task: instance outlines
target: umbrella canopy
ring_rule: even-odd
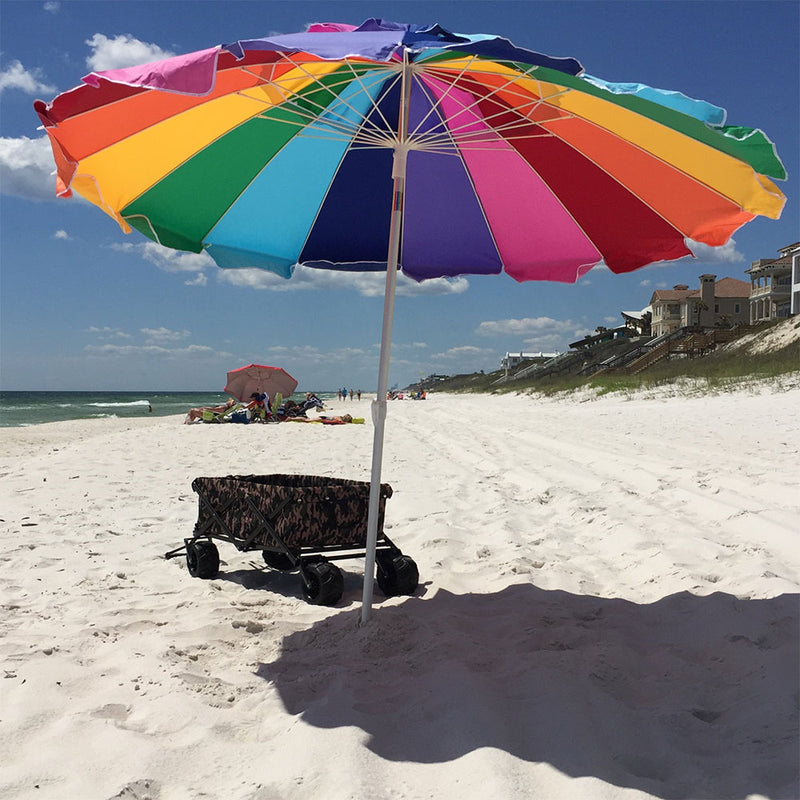
[[[281,368],[254,364],[250,364],[228,372],[226,385],[224,391],[243,402],[248,402],[253,393],[264,393],[268,395],[271,404],[278,392],[287,398],[293,393],[297,385],[297,380]]]
[[[572,281],[602,260],[615,273],[690,254],[685,238],[716,247],[756,214],[778,217],[785,198],[771,180],[785,175],[771,143],[760,131],[725,125],[725,111],[709,104],[638,84],[614,84],[588,76],[573,58],[553,58],[516,47],[500,37],[455,35],[438,26],[410,26],[371,20],[359,27],[317,24],[304,33],[241,41],[139,67],[89,74],[81,86],[36,107],[54,145],[61,194],[77,191],[120,222],[169,247],[199,252],[205,248],[220,266],[260,266],[289,276],[295,263],[341,269],[385,269],[391,216],[393,153],[407,161],[407,186],[403,201],[403,233],[398,262],[404,273],[419,280],[447,275],[506,272],[518,280],[542,279]]]
[[[295,265],[344,270],[387,270],[377,399],[372,407],[375,426],[362,621],[369,616],[396,274],[399,269],[415,280],[456,275],[506,273],[516,280],[574,281],[600,262],[616,273],[691,254],[691,240],[718,247],[756,215],[778,218],[786,198],[772,181],[786,176],[772,144],[761,131],[727,125],[722,108],[641,84],[617,84],[590,77],[576,59],[551,57],[518,47],[498,36],[453,33],[438,25],[407,25],[372,19],[358,27],[336,23],[315,24],[303,33],[244,40],[138,67],[89,74],[78,87],[36,107],[51,141],[58,172],[57,193],[68,197],[74,189],[117,220],[125,231],[134,229],[171,248],[209,253],[220,267],[261,267],[289,277]]]

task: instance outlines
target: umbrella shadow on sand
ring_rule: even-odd
[[[615,786],[637,789],[660,798],[743,798],[755,792],[774,799],[796,797],[798,773],[798,594],[748,601],[721,593],[701,597],[684,592],[647,604],[546,590],[524,583],[487,595],[454,595],[442,590],[423,602],[416,598],[377,609],[373,623],[357,629],[358,611],[344,611],[285,638],[279,658],[259,666],[258,675],[274,684],[288,712],[321,729],[356,725],[369,735],[368,748],[384,759],[422,763],[444,763],[486,746],[530,762],[544,762],[572,777],[592,776]]]

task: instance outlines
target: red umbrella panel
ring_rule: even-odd
[[[271,404],[278,392],[285,398],[290,396],[296,388],[298,381],[282,368],[255,364],[251,364],[227,372],[227,382],[224,390],[232,396],[243,402],[249,402],[253,393],[266,393],[269,397]]]

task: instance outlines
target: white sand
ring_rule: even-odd
[[[345,597],[335,609],[310,606],[300,598],[298,576],[265,571],[259,556],[220,542],[221,576],[211,581],[190,578],[183,559],[163,560],[163,553],[191,534],[198,505],[190,486],[193,476],[285,472],[368,479],[372,428],[366,425],[181,425],[182,418],[79,422],[0,430],[0,600],[0,797],[73,800],[117,798],[263,800],[434,799],[798,798],[798,614],[800,591],[800,388],[703,397],[564,399],[432,395],[427,401],[390,403],[383,477],[396,491],[387,504],[387,533],[418,562],[422,583],[416,597],[386,600],[377,590],[374,621],[358,628],[362,564],[346,561]],[[369,402],[335,404],[334,410],[369,417]]]

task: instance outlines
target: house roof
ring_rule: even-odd
[[[728,277],[724,277],[715,283],[714,292],[714,297],[719,298],[749,298],[751,289],[750,281],[744,281]],[[700,295],[699,289],[693,295]]]
[[[673,290],[655,290],[651,299],[651,303],[655,302],[676,301],[685,299],[691,293],[689,289],[679,290],[671,289]]]
[[[770,268],[784,268],[789,269],[792,265],[792,254],[787,254],[785,255],[773,260],[760,259],[752,264],[749,270],[746,270],[747,273],[755,272],[761,269]]]
[[[749,298],[751,287],[749,282],[728,277],[724,277],[714,283],[714,298]],[[653,294],[651,302],[673,302],[701,296],[700,289],[672,289],[670,290],[656,290]]]

